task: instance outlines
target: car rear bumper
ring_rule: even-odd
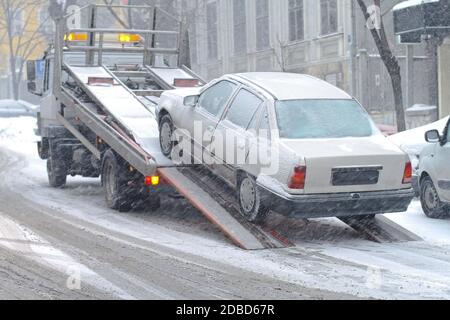
[[[414,189],[406,189],[387,191],[352,193],[322,194],[306,195],[278,194],[262,186],[259,186],[262,204],[276,212],[285,215],[306,218],[341,217],[346,216],[365,215],[380,214],[406,211],[414,197]]]

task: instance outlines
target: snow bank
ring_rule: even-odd
[[[17,118],[0,118],[0,146],[6,147],[15,151],[20,151],[23,153],[31,148],[31,145],[38,141],[38,137],[36,136],[35,131],[37,128],[37,122],[36,118],[30,117],[19,117]],[[36,151],[33,147],[32,151],[35,152]]]

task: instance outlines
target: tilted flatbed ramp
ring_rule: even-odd
[[[154,159],[158,166],[173,166],[173,163],[161,153],[159,141],[159,131],[158,126],[154,112],[145,106],[128,90],[114,79],[114,85],[103,85],[99,84],[89,85],[89,78],[112,78],[112,76],[106,71],[104,67],[68,67],[68,68],[81,85],[87,94],[106,111],[131,133],[137,144]]]
[[[176,89],[175,80],[177,79],[198,80],[198,85],[204,85],[205,81],[188,69],[186,68],[178,68],[158,67],[154,67],[146,66],[146,68],[153,77],[164,90]]]
[[[236,214],[236,210],[228,205],[226,198],[222,198],[223,202],[217,198],[219,191],[215,189],[211,181],[204,181],[205,175],[200,175],[190,168],[179,169],[175,168],[163,168],[158,170],[159,174],[172,185],[197,209],[210,221],[221,229],[224,234],[234,243],[241,248],[248,250],[258,250],[272,248],[284,248],[292,245],[291,243],[273,233],[266,232],[257,226],[243,220],[243,218]]]

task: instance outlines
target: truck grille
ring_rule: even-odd
[[[366,185],[374,185],[378,183],[380,171],[384,168],[377,166],[379,167],[362,167],[340,168],[336,168],[332,169],[332,185],[335,186]]]

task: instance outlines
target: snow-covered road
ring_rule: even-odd
[[[246,252],[235,247],[185,201],[167,198],[160,210],[156,213],[140,212],[125,214],[110,210],[105,207],[99,179],[70,178],[66,189],[52,189],[48,187],[44,162],[37,157],[33,131],[35,119],[22,118],[18,119],[0,119],[0,282],[9,284],[0,288],[0,297],[85,298],[242,298],[246,299],[363,298],[450,298],[450,220],[430,220],[424,216],[417,202],[413,203],[407,213],[388,215],[391,219],[422,237],[425,241],[406,243],[378,244],[368,241],[336,219],[325,219],[308,221],[292,220],[277,221],[297,247],[285,249]],[[69,281],[74,274],[80,274],[81,290],[71,287]],[[41,270],[30,275],[29,270]]]

